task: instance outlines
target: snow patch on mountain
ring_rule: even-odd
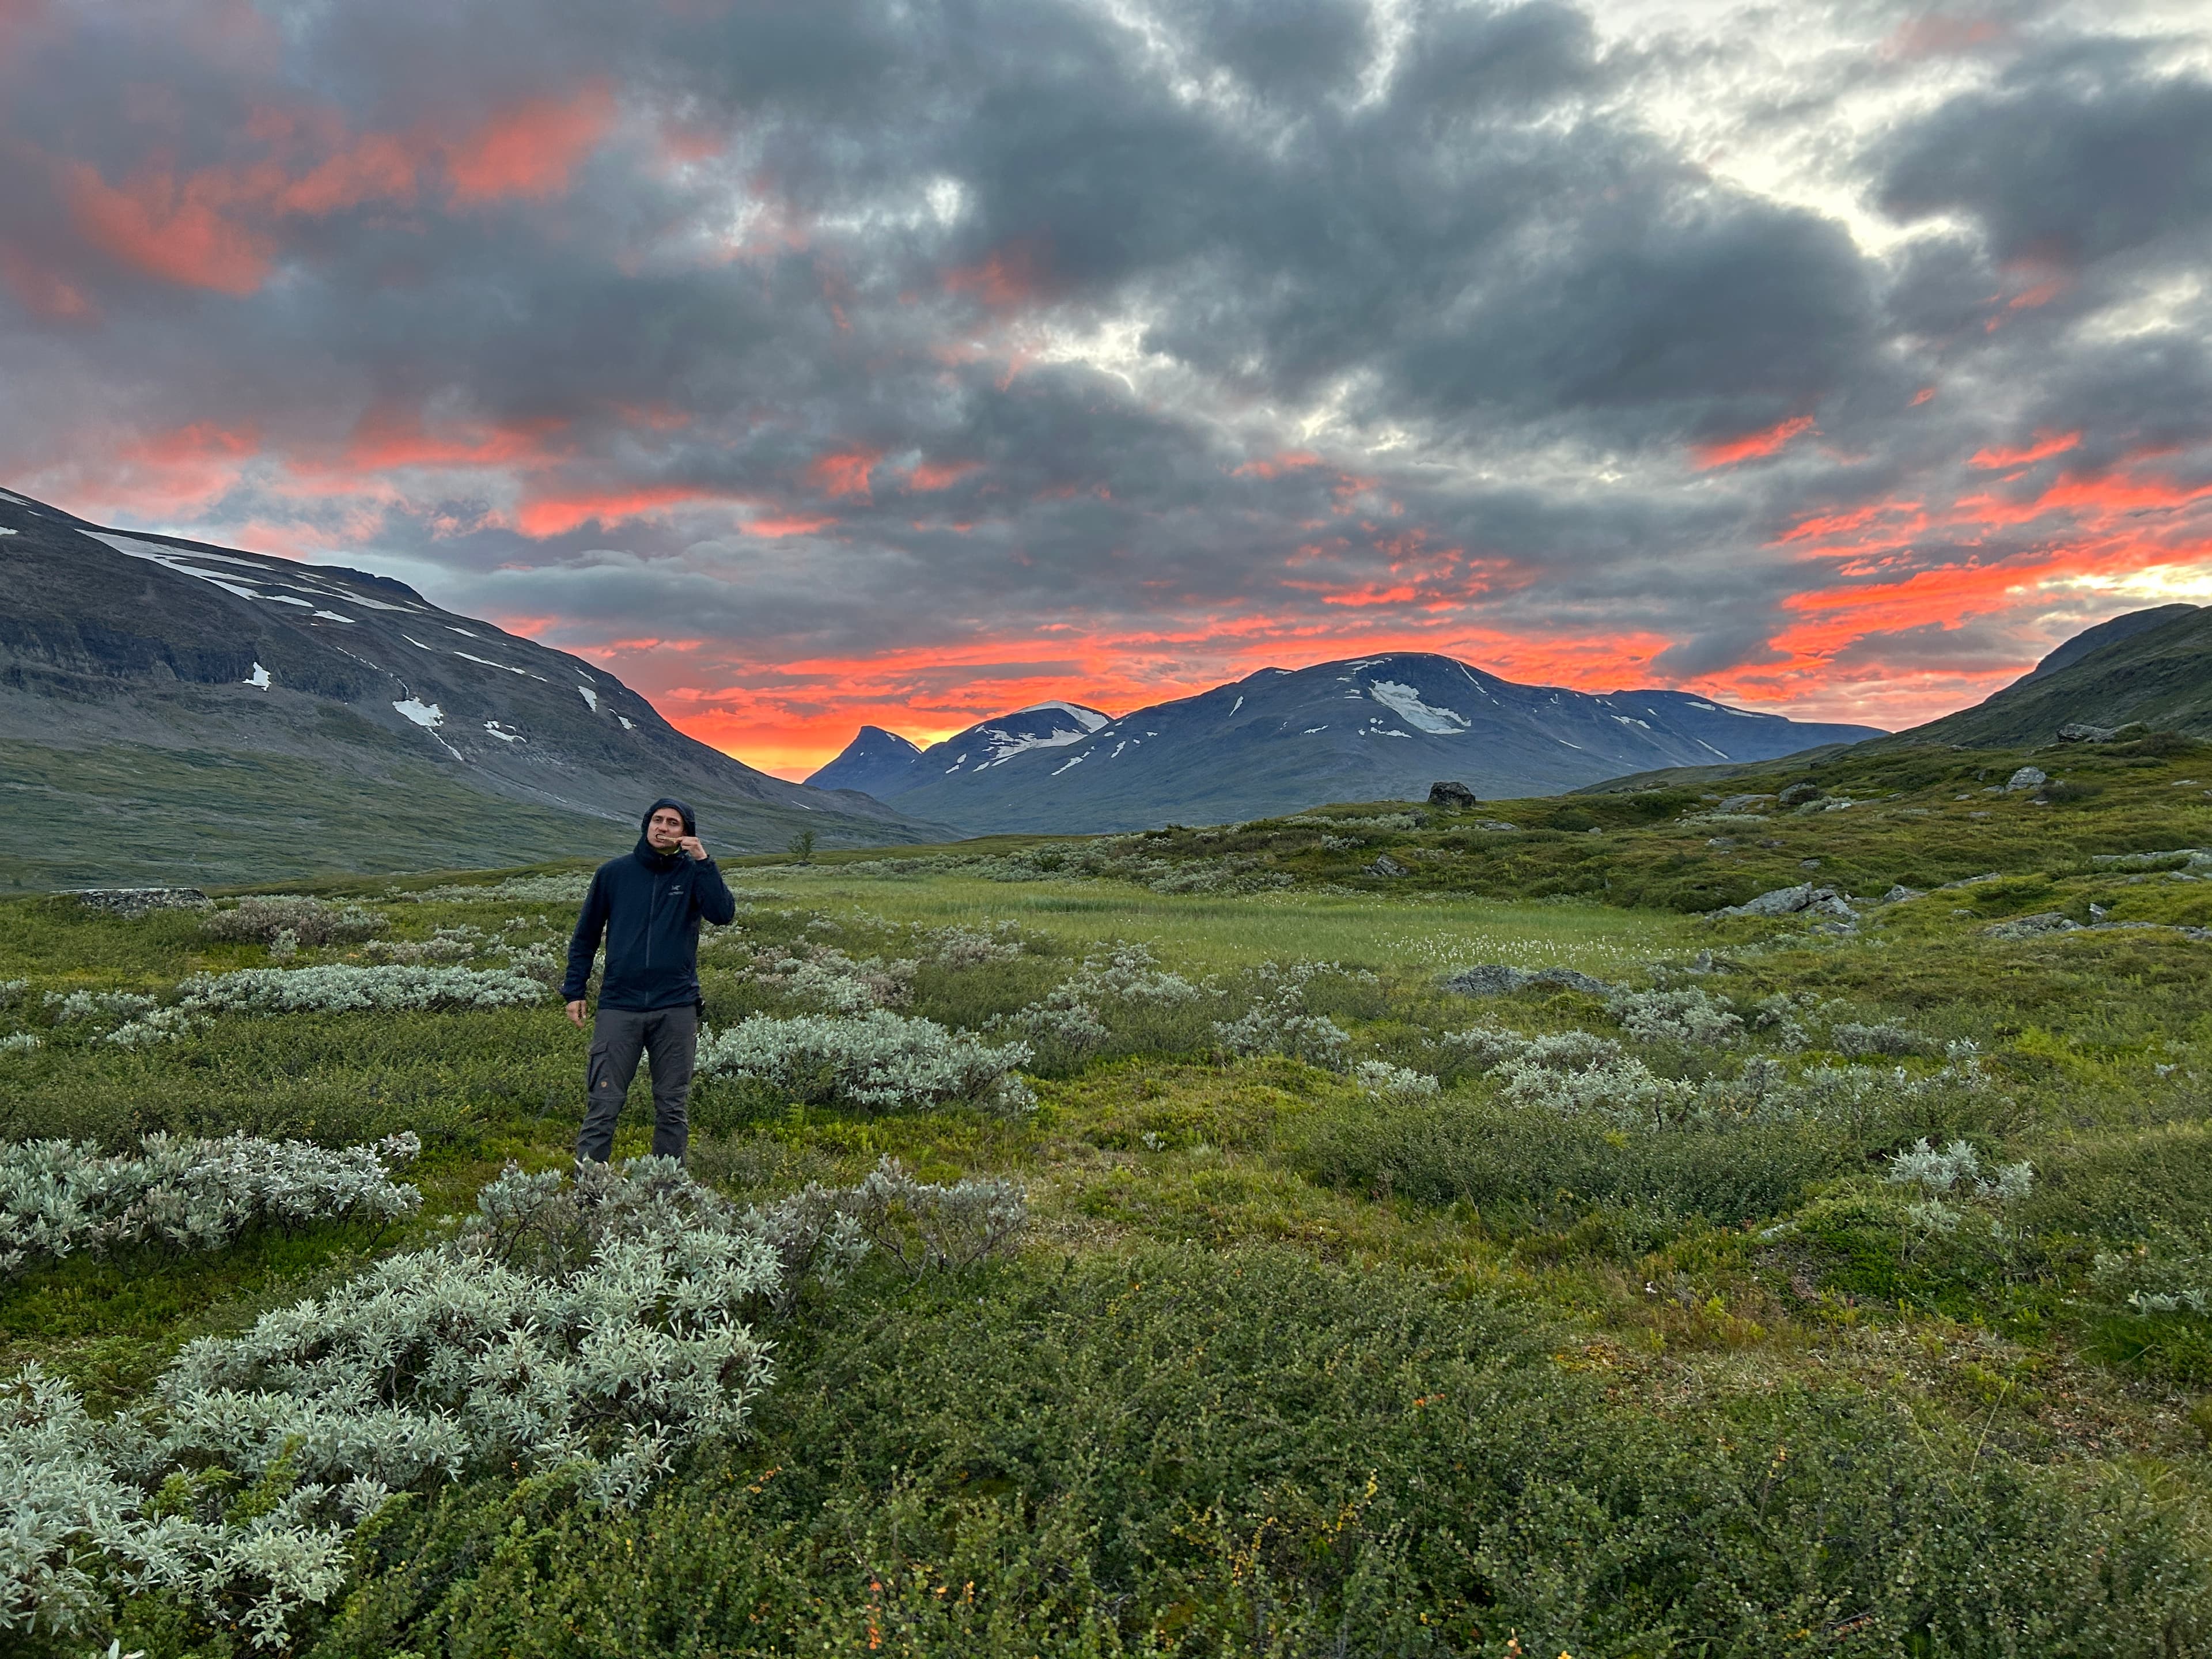
[[[1369,686],[1368,694],[1418,729],[1434,735],[1454,736],[1464,734],[1471,725],[1468,718],[1453,710],[1425,702],[1416,688],[1396,681],[1377,680]]]
[[[1086,732],[1094,732],[1109,723],[1109,717],[1097,710],[1058,700],[1049,700],[1018,710],[1015,714],[1059,712],[1069,714],[1083,725]]]
[[[434,730],[443,723],[444,716],[441,707],[435,703],[425,704],[412,696],[404,700],[395,700],[391,706],[402,716],[427,730]]]

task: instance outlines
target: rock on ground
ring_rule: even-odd
[[[1480,804],[1479,798],[1467,785],[1459,781],[1437,781],[1431,784],[1427,798],[1429,805],[1455,811],[1471,810]]]
[[[2046,912],[2021,916],[1993,923],[1983,930],[1987,937],[2002,939],[2015,939],[2036,937],[2050,933],[2075,931],[2081,926],[2057,912]]]
[[[1445,989],[1473,998],[1506,994],[1532,985],[1548,985],[1601,995],[1608,994],[1614,988],[1602,980],[1565,968],[1552,968],[1529,972],[1504,964],[1480,964],[1460,971],[1445,981]]]
[[[133,919],[156,910],[176,908],[203,909],[213,908],[213,900],[198,890],[178,887],[76,889],[71,895],[82,905]]]
[[[1740,905],[1723,908],[1710,914],[1720,917],[1777,917],[1812,912],[1850,919],[1854,915],[1846,899],[1833,887],[1817,887],[1808,883],[1788,888],[1768,890]]]

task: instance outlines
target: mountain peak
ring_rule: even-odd
[[[84,775],[145,779],[146,809],[134,805],[133,876],[241,881],[336,868],[419,867],[622,849],[645,801],[673,793],[698,805],[711,844],[730,852],[779,846],[802,823],[832,842],[874,844],[940,834],[871,802],[831,797],[762,773],[680,732],[611,673],[477,618],[447,611],[403,582],[337,565],[314,564],[159,534],[106,528],[7,490],[0,506],[0,731],[20,746],[105,756]],[[287,823],[322,823],[295,848],[241,837],[211,859],[204,825],[209,811],[246,818],[274,811]],[[316,818],[342,798],[375,803],[337,823]],[[0,842],[27,847],[52,836],[26,832]]]
[[[871,769],[860,769],[861,738],[811,781],[864,788],[878,798],[981,833],[1001,830],[1100,831],[1267,816],[1331,800],[1421,798],[1437,779],[1459,779],[1488,797],[1554,793],[1655,766],[1771,758],[1810,747],[1880,735],[1871,727],[1802,724],[1674,690],[1631,690],[1596,696],[1558,687],[1519,685],[1441,653],[1400,652],[1344,658],[1293,670],[1269,667],[1202,692],[1110,718],[1085,706],[1055,700],[975,724],[916,755],[878,749]]]

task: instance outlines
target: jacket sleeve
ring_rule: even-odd
[[[604,875],[595,872],[569,945],[568,969],[560,991],[563,1003],[579,1000],[584,997],[597,951],[610,915]]]
[[[695,865],[693,894],[699,913],[705,921],[717,926],[726,926],[735,919],[736,902],[715,863],[710,859]]]

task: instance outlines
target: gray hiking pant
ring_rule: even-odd
[[[608,1161],[617,1121],[641,1055],[648,1056],[655,1118],[652,1152],[683,1160],[688,1146],[688,1096],[693,1075],[698,1029],[696,1006],[686,1004],[646,1012],[600,1007],[596,1012],[588,1061],[586,1108],[575,1152],[579,1160]]]

